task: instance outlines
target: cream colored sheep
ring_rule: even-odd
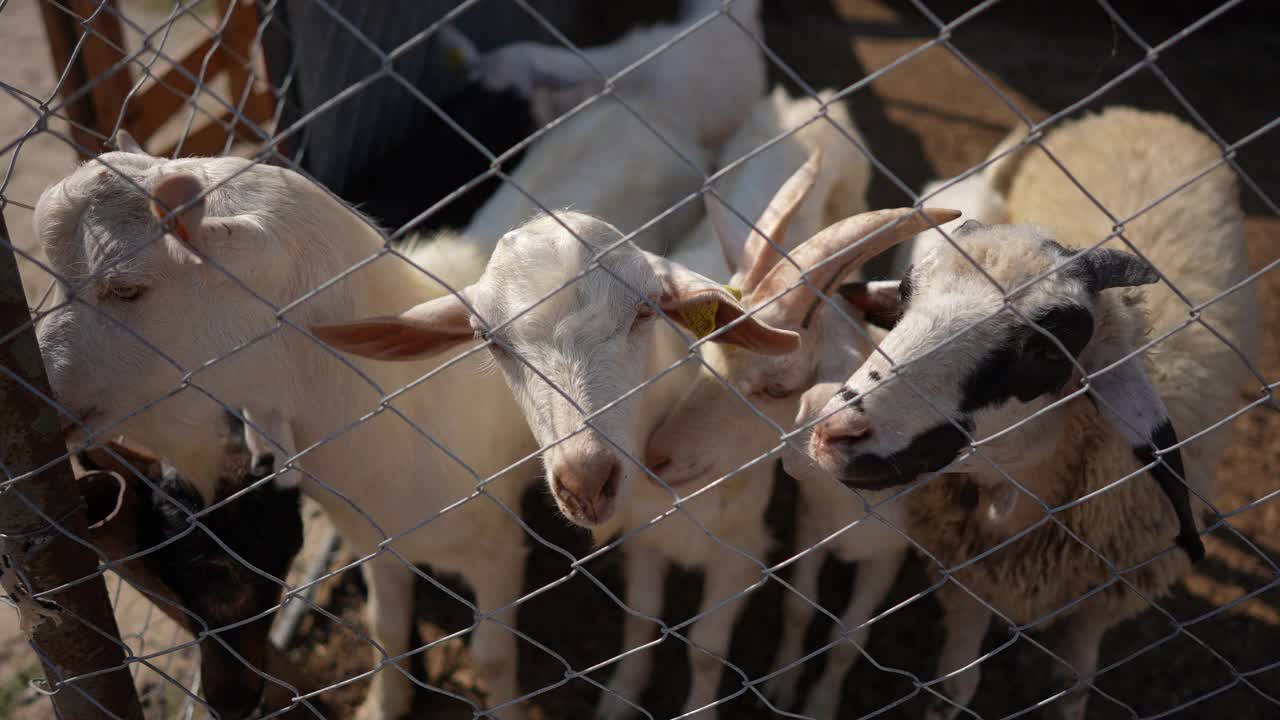
[[[1060,673],[1080,678],[1072,693],[1050,707],[1062,718],[1082,718],[1102,635],[1111,626],[1148,608],[1189,569],[1188,557],[1204,553],[1187,498],[1180,474],[1197,496],[1211,499],[1215,465],[1231,434],[1225,427],[1198,436],[1240,406],[1239,391],[1251,376],[1243,359],[1255,356],[1258,340],[1257,310],[1251,288],[1243,288],[1203,309],[1200,316],[1225,342],[1196,321],[1185,327],[1191,309],[1169,287],[1177,287],[1197,306],[1221,295],[1248,274],[1236,178],[1223,166],[1178,189],[1222,157],[1210,139],[1172,116],[1118,108],[1066,124],[1048,134],[1043,143],[1090,193],[1122,221],[1124,234],[1148,263],[1122,251],[1118,240],[1088,251],[1111,233],[1114,225],[1041,150],[1026,149],[1009,186],[1008,209],[1013,220],[1038,226],[962,225],[952,236],[965,255],[940,242],[921,259],[900,286],[900,319],[878,350],[847,382],[815,428],[809,451],[823,467],[857,488],[887,488],[938,470],[947,473],[912,492],[910,536],[945,568],[955,567],[1033,527],[1029,533],[959,571],[939,591],[949,627],[938,669],[946,677],[930,717],[952,717],[971,700],[980,676],[975,662],[994,609],[1017,625],[1038,628],[1060,619],[1069,625],[1056,651]],[[1162,462],[1151,465],[1151,446],[1162,448]],[[971,257],[1002,289],[975,270]],[[1011,490],[1006,473],[1027,491]],[[1081,369],[1088,374],[1088,391],[1081,390]],[[981,452],[966,453],[972,436]],[[1107,559],[1070,537],[1064,527]],[[1048,521],[1044,507],[1058,509]]]

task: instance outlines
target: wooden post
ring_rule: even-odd
[[[38,474],[15,483],[10,482],[66,454],[60,419],[53,408],[21,383],[49,395],[48,382],[4,220],[0,214],[0,368],[0,444],[0,576],[5,592],[17,603],[21,625],[41,658],[56,716],[64,720],[84,720],[113,717],[142,720],[141,706],[128,669],[124,665],[125,655],[104,580],[100,575],[53,593],[41,593],[98,573],[98,555],[69,536],[88,537],[84,507],[67,460],[55,463]]]

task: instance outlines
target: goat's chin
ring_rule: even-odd
[[[576,508],[557,500],[557,506],[564,517],[577,526],[590,530],[595,530],[609,525],[616,515],[615,503],[610,502],[604,507],[599,507],[592,511]]]

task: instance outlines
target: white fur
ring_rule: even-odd
[[[759,565],[771,544],[763,516],[771,493],[774,460],[768,458],[688,500],[691,495],[776,445],[777,437],[704,369],[696,377],[683,376],[689,395],[673,408],[656,441],[678,461],[663,478],[679,484],[674,491],[685,499],[683,510],[628,539],[624,556],[627,606],[646,615],[657,615],[661,597],[631,578],[660,577],[670,564],[706,571],[701,613],[710,613],[692,626],[691,639],[706,652],[691,646],[689,654],[694,680],[685,708],[686,713],[714,701],[733,625],[744,603],[736,600],[715,610],[716,606],[759,580]],[[763,214],[777,190],[817,147],[824,153],[818,178],[791,220],[787,237],[806,239],[830,223],[865,208],[865,194],[870,175],[869,163],[849,138],[862,139],[841,104],[830,105],[827,118],[818,117],[819,101],[791,98],[780,88],[758,102],[737,132],[725,143],[718,166],[724,168],[794,128],[801,128],[724,175],[717,187],[726,204],[753,222]],[[708,276],[729,282],[731,273],[708,218],[704,219],[677,250],[675,259]],[[672,509],[672,491],[647,478],[641,478],[620,510],[622,532],[636,531]],[[648,682],[652,652],[630,654],[620,662],[609,690],[634,702]],[[733,371],[742,365],[777,365],[777,361],[725,346],[707,347],[702,356],[736,386],[748,385]],[[655,627],[642,617],[626,615],[623,647],[630,648],[651,641]],[[604,694],[600,715],[617,718],[631,715],[632,708],[610,693]],[[795,406],[777,413],[767,402],[760,405],[785,428],[792,421]],[[784,362],[803,369],[809,361],[792,355]],[[716,363],[725,355],[734,358],[739,366]],[[701,424],[691,427],[685,420],[692,414]],[[750,228],[742,222],[736,230],[745,236]],[[829,101],[833,93],[825,91],[819,99]],[[731,441],[723,432],[733,426]]]
[[[626,101],[645,100],[654,108],[662,108],[680,129],[712,150],[735,130],[752,105],[766,90],[766,63],[757,43],[763,34],[758,17],[758,0],[734,0],[724,16],[721,0],[682,0],[678,22],[634,29],[612,44],[581,50],[588,62],[584,62],[577,52],[564,47],[531,42],[513,43],[477,57],[473,71],[481,83],[493,90],[511,90],[531,99],[536,124],[547,124],[605,88],[601,73],[610,79],[707,16],[716,16],[618,79],[613,91]]]
[[[841,102],[831,102],[835,91],[823,90],[816,98],[791,98],[780,85],[756,102],[736,132],[725,142],[716,159],[717,171],[733,166],[712,184],[727,203],[736,231],[745,235],[751,229],[741,218],[752,220],[761,216],[776,191],[816,148],[822,151],[822,166],[810,194],[816,200],[803,202],[790,223],[789,237],[804,239],[838,219],[866,210],[866,194],[871,178],[871,164],[855,143],[866,143]],[[678,260],[690,269],[712,278],[728,280],[730,272],[709,218],[704,217],[677,247]],[[823,116],[821,103],[829,103]]]
[[[407,561],[461,574],[474,586],[481,611],[491,611],[514,601],[521,591],[525,553],[520,525],[498,503],[513,511],[537,467],[530,462],[487,485],[486,496],[472,498],[476,483],[535,451],[533,439],[507,388],[482,356],[461,360],[390,403],[407,421],[388,409],[351,429],[345,427],[378,407],[380,398],[447,364],[448,357],[425,363],[397,364],[350,360],[381,389],[373,389],[321,344],[288,326],[278,328],[274,312],[212,266],[221,266],[276,308],[284,306],[381,251],[384,241],[366,220],[293,172],[230,158],[167,161],[135,153],[111,153],[85,165],[41,196],[35,226],[55,269],[70,283],[86,283],[75,301],[42,320],[39,333],[56,396],[78,416],[94,406],[101,412],[88,425],[123,433],[181,467],[208,500],[216,482],[222,407],[193,388],[180,390],[182,373],[134,337],[132,330],[185,369],[196,371],[192,383],[245,416],[265,433],[250,432],[251,444],[302,471],[302,489],[322,503],[357,554],[374,553],[383,537],[408,530],[455,503],[468,500],[391,545]],[[544,204],[578,203],[634,229],[696,190],[705,168],[689,168],[614,102],[595,104],[540,140],[512,174],[515,182]],[[285,317],[298,326],[386,314],[449,292],[401,259],[387,255],[368,264],[292,309]],[[457,290],[478,277],[499,235],[539,210],[526,196],[505,184],[460,236],[445,232],[407,248],[411,260]],[[385,550],[367,563],[371,634],[391,656],[407,651],[414,574]],[[209,230],[194,243],[211,262],[198,262],[173,235],[163,239],[144,194],[160,177],[188,172],[212,189],[204,200]],[[515,697],[515,636],[487,621],[477,628],[473,650],[479,674],[498,703]],[[366,718],[395,717],[409,708],[412,686],[393,668],[378,674],[361,714]],[[637,239],[665,247],[664,233],[682,233],[693,219],[679,212]],[[108,291],[122,284],[143,284],[149,289],[137,302],[116,301]],[[117,426],[113,421],[177,390],[173,397]],[[432,443],[433,439],[475,471],[475,476]],[[703,152],[689,145],[686,155],[702,162]],[[129,331],[104,321],[103,315],[118,319]],[[298,481],[297,472],[288,471],[280,481]],[[231,350],[266,333],[243,351]]]
[[[1010,176],[1018,157],[1017,153],[1002,156],[1006,151],[1010,151],[1023,136],[1022,131],[1014,131],[988,155],[986,167],[967,176],[936,180],[927,183],[920,193],[921,201],[930,206],[962,209],[962,217],[920,234],[898,248],[894,259],[892,276],[900,279],[913,264],[926,256],[936,244],[948,242],[947,236],[966,221],[977,220],[986,224],[1002,224],[1010,221],[1006,197]]]

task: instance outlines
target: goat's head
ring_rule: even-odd
[[[201,517],[204,528],[192,528],[189,514],[206,508],[205,502],[172,467],[147,454],[114,443],[82,453],[81,464],[90,470],[78,480],[91,526],[90,539],[112,560],[142,555],[118,568],[123,577],[155,599],[157,606],[194,635],[209,630],[210,636],[201,641],[201,673],[205,699],[221,718],[246,718],[265,709],[267,682],[261,673],[287,674],[269,647],[268,635],[273,615],[269,611],[280,604],[283,580],[303,541],[303,528],[297,489],[283,490],[268,481],[227,502],[227,498],[255,481],[244,448],[229,448],[225,458],[223,483],[214,501],[227,503]]]
[[[879,308],[883,316],[898,318],[891,332],[824,409],[810,441],[810,453],[824,468],[852,486],[871,489],[895,486],[943,468],[974,471],[978,477],[1003,478],[990,470],[990,460],[1014,477],[1056,453],[1064,428],[1065,413],[1044,410],[1073,390],[1082,370],[1089,375],[1090,395],[1114,427],[1131,443],[1144,466],[1154,458],[1154,449],[1177,444],[1167,411],[1142,368],[1142,359],[1126,357],[1140,346],[1146,329],[1138,292],[1128,288],[1158,281],[1155,271],[1135,256],[1106,248],[1077,252],[1062,247],[1041,230],[1030,226],[988,226],[972,221],[954,231],[951,242],[936,244],[897,285],[850,285],[841,291],[852,304]],[[1181,458],[1175,448],[1152,470],[1175,507],[1182,525],[1180,540],[1194,556],[1202,553],[1184,484],[1168,471],[1181,475]],[[981,454],[957,461],[957,455],[969,448],[971,439],[982,441]]]
[[[632,476],[641,471],[626,460],[638,457],[647,431],[640,393],[626,395],[651,379],[648,365],[658,325],[669,320],[701,336],[714,331],[711,340],[765,353],[786,353],[795,349],[799,338],[747,316],[736,298],[724,287],[681,266],[621,242],[621,234],[609,224],[584,214],[566,211],[537,217],[501,238],[481,279],[460,293],[424,303],[399,316],[312,328],[316,335],[339,349],[375,359],[410,360],[429,356],[478,336],[485,341],[544,451],[543,456],[551,492],[565,516],[579,525],[594,527],[609,521]]]
[[[817,312],[824,302],[811,288],[825,290],[874,256],[933,224],[948,221],[957,214],[952,211],[899,209],[864,213],[833,224],[781,256],[775,248],[784,247],[787,225],[811,187],[822,157],[816,152],[776,193],[751,230],[734,222],[714,199],[707,206],[734,277],[732,282],[744,292],[744,304],[761,322],[796,333],[803,339],[797,351],[774,357],[736,351],[732,346],[710,346],[703,352],[703,366],[687,393],[649,438],[645,462],[672,487],[698,479],[709,481],[727,474],[779,443],[781,432],[791,426],[802,393],[812,385],[828,322],[849,325],[862,319],[861,314],[840,303],[850,313],[843,315],[832,308]],[[871,349],[864,332],[860,342],[845,343],[862,358]],[[725,441],[725,427],[734,427],[733,441]],[[768,419],[757,418],[742,398]]]
[[[275,309],[313,285],[308,270],[298,268],[302,237],[312,241],[325,235],[324,212],[301,210],[301,195],[320,196],[311,183],[289,171],[236,158],[165,159],[134,152],[110,152],[84,164],[42,193],[34,214],[35,231],[59,280],[53,309],[39,320],[39,340],[55,395],[67,412],[69,431],[111,429],[110,435],[127,434],[180,466],[206,497],[217,478],[217,461],[206,449],[217,446],[223,408],[197,386],[234,407],[278,384],[281,363],[259,362],[253,374],[229,367],[277,344]],[[245,343],[255,345],[237,353],[232,362],[205,364],[228,355]],[[351,214],[340,202],[330,203],[338,212]]]

